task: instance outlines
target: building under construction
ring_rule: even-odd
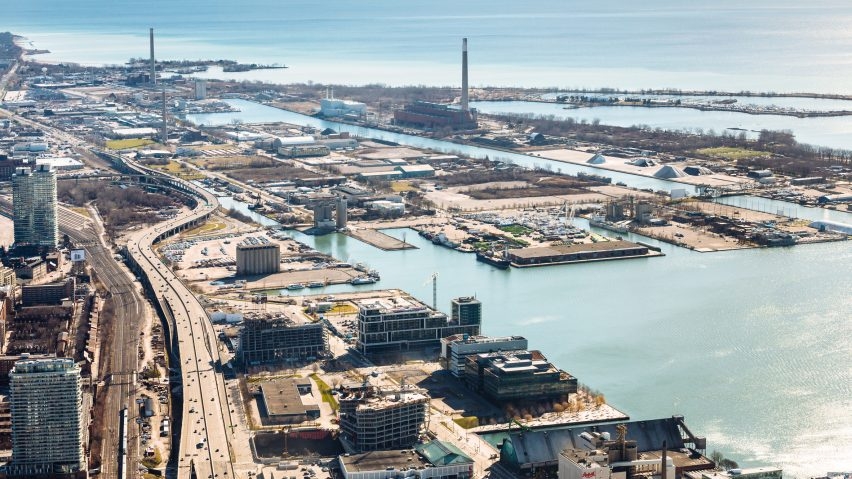
[[[238,355],[244,366],[249,366],[268,363],[290,363],[300,361],[311,361],[326,355],[328,351],[328,338],[325,326],[320,323],[312,323],[300,325],[294,325],[288,319],[249,319],[245,321],[239,337]]]
[[[339,401],[339,422],[341,434],[341,440],[346,448],[356,452],[409,448],[419,441],[421,435],[425,430],[430,397],[423,391],[410,386],[403,386],[397,389],[383,390],[369,386],[357,392],[342,391]]]

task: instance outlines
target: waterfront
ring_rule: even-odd
[[[804,477],[846,467],[844,451],[852,449],[852,351],[847,339],[852,332],[848,319],[852,298],[847,293],[852,284],[852,252],[847,243],[736,251],[701,254],[628,233],[626,239],[660,246],[666,258],[548,267],[546,275],[534,270],[515,269],[502,271],[476,261],[473,255],[435,246],[408,229],[384,230],[415,245],[419,249],[385,252],[341,234],[312,236],[293,231],[287,234],[321,251],[346,261],[362,262],[382,273],[382,281],[356,289],[401,288],[431,303],[430,274],[438,272],[438,308],[446,311],[451,297],[474,293],[484,304],[484,333],[493,335],[524,334],[556,364],[605,394],[611,404],[638,419],[684,413],[691,427],[708,435],[711,449],[719,449],[744,464],[780,464],[790,476]],[[353,290],[352,285],[329,286],[317,292],[330,295]],[[725,202],[767,201],[767,209],[781,206],[768,200],[733,197]],[[245,213],[255,215],[245,204],[230,203]],[[587,227],[587,221],[577,218],[577,225]]]
[[[518,101],[472,102],[471,106],[486,114],[511,113],[560,118],[591,123],[597,120],[602,124],[627,127],[640,125],[652,129],[676,130],[720,134],[727,133],[735,136],[744,131],[748,137],[755,138],[760,130],[791,131],[798,142],[840,149],[852,149],[852,117],[847,116],[799,118],[794,116],[770,115],[758,115],[726,111],[705,111],[683,107],[655,107],[599,106],[588,108],[566,109],[564,104]],[[781,104],[784,99],[778,99]]]

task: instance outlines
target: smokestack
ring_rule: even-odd
[[[661,463],[661,479],[670,479],[666,477],[667,468],[667,442],[665,439],[662,444]]]
[[[168,138],[167,115],[167,102],[165,86],[164,85],[162,95],[162,141],[164,145],[167,143]]]
[[[464,111],[469,111],[468,98],[468,68],[467,45],[467,38],[463,38],[462,65],[461,109]]]
[[[150,81],[152,84],[156,84],[156,66],[154,48],[154,29],[150,27]]]

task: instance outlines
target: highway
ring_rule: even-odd
[[[178,465],[178,478],[190,478],[193,468],[198,478],[235,477],[231,460],[230,440],[232,428],[223,378],[217,371],[221,363],[217,338],[205,311],[193,294],[155,254],[152,244],[206,218],[219,206],[215,196],[204,190],[183,181],[185,188],[193,190],[200,202],[195,209],[176,218],[136,233],[128,240],[127,249],[146,277],[163,309],[172,319],[172,330],[178,345],[173,357],[179,358],[183,387],[183,402]],[[141,170],[148,170],[137,165],[130,165]]]

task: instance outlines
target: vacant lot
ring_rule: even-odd
[[[770,152],[752,150],[744,148],[730,147],[716,147],[714,148],[704,148],[696,150],[695,153],[698,155],[714,158],[719,158],[733,161],[752,158],[766,158],[771,156]]]
[[[535,182],[526,186],[506,187],[492,187],[471,189],[463,193],[475,199],[484,200],[514,198],[526,198],[546,196],[556,196],[589,193],[587,187],[591,186],[588,182],[573,177],[561,176],[555,177],[545,177],[537,179]]]
[[[246,168],[230,170],[224,174],[240,182],[247,182],[251,180],[255,182],[265,182],[286,180],[290,180],[298,178],[306,178],[318,176],[317,174],[307,170],[282,164],[277,166],[254,168]]]
[[[135,186],[130,186],[124,189],[97,181],[71,183],[61,181],[58,185],[58,200],[78,207],[94,202],[108,229],[118,228],[134,224],[155,222],[159,220],[156,215],[157,211],[167,206],[181,206],[176,200],[163,194],[147,192]]]
[[[227,170],[251,167],[266,167],[273,166],[276,162],[270,158],[259,156],[252,156],[236,155],[234,156],[208,157],[201,156],[192,158],[187,161],[195,165],[210,170]]]
[[[204,175],[197,172],[182,164],[175,161],[169,160],[166,164],[148,163],[147,166],[186,180],[204,179]]]
[[[149,139],[123,139],[119,140],[110,140],[105,143],[107,148],[116,150],[138,148],[144,146],[150,145],[154,143],[154,141]]]

